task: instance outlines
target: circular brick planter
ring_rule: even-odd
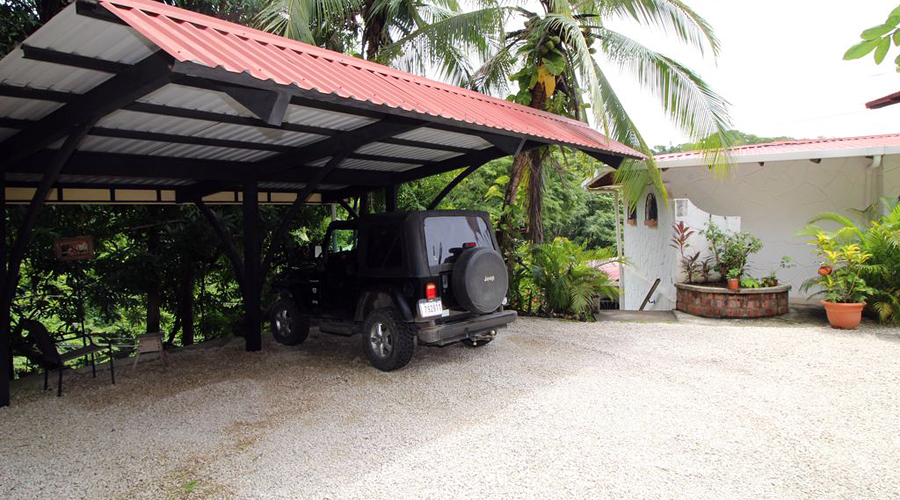
[[[790,285],[785,285],[733,291],[723,287],[676,283],[677,293],[676,310],[699,316],[714,318],[753,318],[770,317],[788,313],[789,309],[788,301]]]

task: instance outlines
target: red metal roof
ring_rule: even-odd
[[[900,147],[900,133],[890,134],[841,138],[807,139],[780,141],[761,144],[738,146],[731,149],[730,153],[733,159],[738,160],[743,156],[762,155],[798,152],[819,152],[855,149],[861,149],[887,147]],[[697,151],[689,151],[654,156],[657,162],[662,162],[692,159],[703,159],[702,155]]]
[[[177,60],[249,75],[255,78],[361,101],[541,138],[554,142],[609,152],[617,155],[640,158],[640,153],[597,132],[584,123],[512,103],[507,101],[421,77],[342,54],[149,0],[100,0],[100,4]]]

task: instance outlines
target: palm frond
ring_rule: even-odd
[[[697,49],[703,54],[708,47],[716,58],[720,51],[721,45],[710,24],[702,17],[680,0],[605,0],[601,2],[611,11],[631,18],[641,24],[658,26],[668,33],[672,33],[684,43]]]
[[[624,70],[636,76],[641,85],[655,94],[660,101],[664,110],[680,129],[701,145],[705,161],[718,177],[728,173],[729,158],[728,149],[731,145],[731,136],[729,132],[731,121],[728,110],[728,102],[714,91],[696,73],[668,57],[651,50],[631,39],[612,30],[599,28],[605,55]]]
[[[433,22],[419,26],[394,42],[382,48],[380,57],[382,61],[420,74],[431,68],[437,68],[441,73],[441,77],[454,84],[463,83],[472,79],[474,73],[470,64],[470,58],[476,57],[482,60],[488,59],[498,46],[497,34],[503,17],[503,11],[493,7],[466,12],[439,12],[433,18]]]

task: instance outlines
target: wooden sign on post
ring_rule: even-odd
[[[54,241],[54,249],[57,260],[65,262],[69,261],[86,260],[91,259],[94,255],[94,247],[92,238],[89,236],[77,236],[79,237],[64,238],[58,239]]]

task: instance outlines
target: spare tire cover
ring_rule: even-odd
[[[455,262],[452,272],[451,282],[453,295],[459,304],[470,312],[484,314],[492,312],[500,307],[508,289],[508,278],[506,268],[502,258],[498,252],[488,247],[475,247],[464,251]]]

